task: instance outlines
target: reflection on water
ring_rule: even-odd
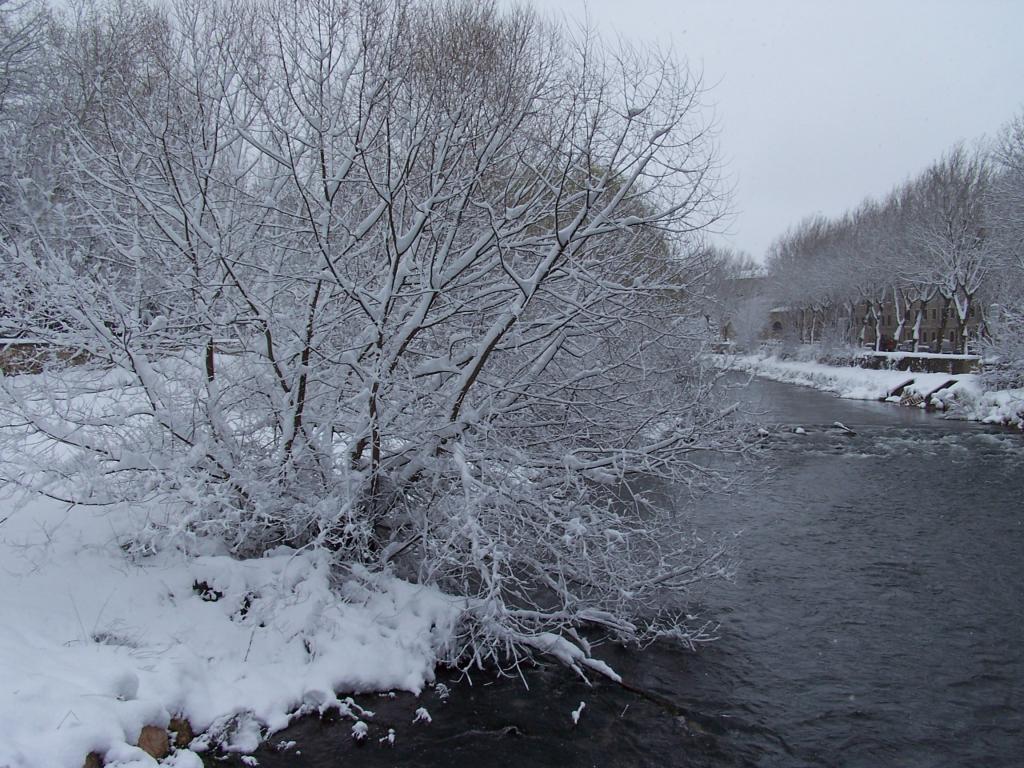
[[[701,596],[704,616],[721,622],[721,640],[694,653],[663,646],[637,651],[606,647],[601,652],[643,695],[598,680],[592,688],[559,669],[540,669],[527,676],[530,686],[481,674],[471,685],[447,679],[451,695],[364,697],[360,702],[376,711],[369,743],[356,747],[345,724],[305,720],[271,742],[294,739],[297,745],[281,753],[270,746],[257,755],[261,766],[393,766],[736,766],[1020,766],[1024,749],[1024,442],[1018,433],[944,420],[914,409],[838,399],[818,392],[759,380],[734,391],[770,430],[763,453],[776,471],[769,482],[746,494],[702,501],[694,512],[706,531],[733,535],[741,567],[734,582],[711,585]],[[427,706],[434,720],[428,725],[411,723],[416,706]],[[398,733],[394,747],[376,741],[391,727]],[[577,726],[570,717],[581,701],[587,702]],[[831,426],[837,420],[857,433],[852,437]]]

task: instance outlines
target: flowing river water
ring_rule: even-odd
[[[733,390],[771,431],[764,450],[771,478],[750,492],[700,502],[699,518],[705,529],[733,536],[732,552],[740,562],[735,581],[712,584],[701,596],[702,615],[720,623],[720,639],[693,652],[661,644],[639,651],[608,647],[600,651],[634,690],[597,680],[590,687],[557,666],[531,671],[524,682],[481,673],[470,683],[453,678],[419,696],[357,696],[358,703],[375,711],[368,738],[358,746],[350,736],[350,723],[306,718],[274,737],[256,754],[260,766],[467,766],[898,766],[902,768],[1024,766],[1024,437],[1018,432],[947,420],[915,409],[845,400],[811,390],[757,380]],[[433,723],[411,723],[417,706],[429,709]],[[237,756],[222,761],[210,755],[208,765],[243,765]],[[831,425],[837,420],[857,433],[852,437]],[[575,725],[571,712],[586,704]]]

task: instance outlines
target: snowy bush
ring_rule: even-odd
[[[989,321],[992,336],[987,346],[992,358],[986,362],[984,378],[987,384],[994,389],[1015,389],[1024,388],[1024,311],[1000,307]]]
[[[237,556],[255,556],[279,545],[330,549],[339,563],[387,569],[465,597],[464,628],[452,656],[475,659],[550,653],[575,666],[590,654],[576,628],[595,624],[624,639],[687,633],[675,617],[652,614],[658,595],[721,571],[715,555],[636,489],[640,476],[690,486],[721,480],[698,456],[738,445],[700,364],[698,334],[688,322],[691,263],[701,231],[720,214],[698,83],[668,57],[613,49],[495,4],[317,0],[300,3],[267,1],[247,6],[182,1],[164,22],[158,10],[139,14],[150,31],[127,54],[116,36],[105,41],[124,60],[99,78],[81,119],[62,126],[61,162],[52,165],[51,209],[7,227],[2,244],[25,297],[12,323],[51,349],[80,352],[86,364],[2,380],[7,441],[3,469],[6,479],[78,503],[159,502],[175,514],[155,520],[138,547],[216,536]],[[88,68],[73,42],[83,29],[71,29],[61,52],[71,67]]]

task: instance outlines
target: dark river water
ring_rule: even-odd
[[[735,581],[713,584],[700,596],[702,616],[720,624],[719,640],[692,652],[660,644],[641,651],[608,647],[601,652],[633,690],[597,680],[591,687],[557,667],[537,669],[523,683],[482,674],[471,683],[441,676],[450,692],[357,698],[375,712],[366,741],[356,746],[348,723],[307,718],[273,737],[256,756],[261,766],[858,766],[871,767],[1024,766],[1024,437],[1016,432],[945,420],[915,409],[839,399],[811,390],[757,380],[734,392],[772,433],[764,450],[771,478],[747,493],[700,502],[698,519],[705,530],[730,535],[739,565]],[[413,712],[422,705],[434,722],[413,725]],[[242,765],[235,756],[223,762],[210,756],[208,765]],[[852,437],[831,426],[837,420],[857,432]],[[587,704],[575,726],[571,714],[582,701]],[[382,740],[391,727],[396,732],[393,746]]]

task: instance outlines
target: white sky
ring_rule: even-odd
[[[869,195],[877,196],[921,170],[959,140],[973,142],[993,134],[1024,107],[1024,0],[666,0],[532,0],[538,9],[582,19],[586,14],[604,35],[620,34],[632,40],[668,43],[696,69],[702,68],[720,129],[720,151],[735,188],[733,220],[723,242],[748,251],[759,260],[774,237],[812,212],[837,215]]]

